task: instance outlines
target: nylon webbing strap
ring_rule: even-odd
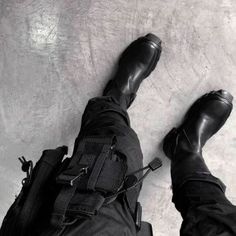
[[[98,192],[80,193],[76,192],[75,196],[72,199],[68,207],[66,214],[66,216],[70,216],[74,218],[88,218],[92,216],[97,214],[97,213],[104,203],[105,199],[102,195],[102,194]]]
[[[52,225],[57,228],[61,228],[65,222],[67,213],[71,213],[73,210],[75,216],[81,214],[81,216],[90,216],[96,214],[96,213],[102,205],[105,199],[101,194],[95,192],[96,184],[100,173],[108,156],[112,143],[114,137],[104,138],[98,138],[88,137],[90,138],[85,138],[80,142],[77,150],[75,154],[72,158],[70,163],[67,169],[58,176],[59,183],[63,184],[60,193],[59,193],[54,205],[54,209],[51,220]],[[80,171],[81,165],[80,161],[84,155],[89,155],[87,154],[94,150],[85,150],[85,148],[89,147],[89,144],[97,144],[101,146],[100,152],[94,154],[94,164],[93,164],[87,168],[92,168],[89,177],[87,181],[87,191],[91,191],[90,195],[81,193],[76,191],[80,183],[80,179],[82,183],[83,181],[80,177]],[[74,202],[73,196],[76,197],[76,200],[80,199],[80,201]],[[72,179],[77,181],[69,181],[69,184],[66,184],[67,181]],[[86,174],[85,177],[86,180]]]
[[[106,159],[109,152],[110,146],[111,145],[104,145],[100,154],[96,161],[91,174],[90,175],[87,185],[88,190],[95,190],[95,186],[97,182],[98,178],[99,175]]]
[[[60,192],[55,202],[54,207],[54,211],[51,218],[51,223],[54,227],[59,228],[63,226],[65,219],[65,214],[68,206],[76,190],[76,186],[71,187],[67,186],[60,191]]]
[[[54,204],[54,208],[51,219],[51,223],[54,227],[59,228],[61,228],[62,227],[65,220],[65,215],[69,204],[76,190],[76,185],[72,186],[63,186]],[[85,142],[81,142],[78,147],[78,154],[82,152],[84,148],[85,144]]]

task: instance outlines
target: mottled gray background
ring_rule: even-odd
[[[195,99],[209,90],[223,88],[229,90],[236,97],[236,0],[135,0],[131,1],[119,0],[0,0],[0,159],[0,222],[21,186],[20,182],[24,175],[20,170],[20,165],[16,159],[20,154],[35,160],[39,159],[42,150],[64,144],[69,145],[71,153],[73,142],[79,130],[82,112],[89,98],[99,95],[113,71],[120,53],[134,39],[149,32],[157,34],[163,41],[163,53],[157,68],[143,84],[130,111],[132,125],[139,135],[146,163],[156,156],[160,156],[164,163],[163,168],[147,178],[141,197],[144,211],[144,219],[153,223],[154,235],[161,236],[170,236],[177,235],[182,220],[171,202],[171,194],[169,170],[169,162],[160,149],[160,142],[168,130],[179,122],[184,112]],[[227,195],[232,202],[236,203],[236,155],[236,115],[234,111],[227,123],[219,133],[209,141],[204,150],[206,161],[214,174],[221,178],[228,187]]]

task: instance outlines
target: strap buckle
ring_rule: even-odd
[[[88,173],[88,167],[89,166],[80,164],[78,167],[78,165],[68,169],[60,174],[56,179],[56,182],[59,184],[67,185],[72,186],[74,186],[77,181],[79,181],[80,178]]]

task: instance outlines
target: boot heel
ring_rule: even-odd
[[[163,143],[163,150],[166,156],[171,159],[171,158],[173,154],[173,143],[174,145],[176,141],[175,141],[177,134],[177,128],[173,128],[165,137]]]

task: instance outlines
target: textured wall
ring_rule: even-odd
[[[130,111],[132,125],[139,135],[146,163],[156,156],[161,157],[164,164],[161,170],[148,177],[141,196],[144,212],[144,219],[153,222],[155,236],[170,236],[177,235],[182,220],[171,202],[171,194],[169,170],[169,162],[160,149],[160,144],[167,131],[179,122],[184,112],[195,99],[207,91],[220,88],[227,89],[236,97],[236,2],[232,0],[175,0],[171,1],[159,0],[112,1],[104,0],[0,0],[0,159],[0,222],[21,187],[20,182],[24,175],[16,158],[20,154],[37,161],[42,150],[64,144],[69,145],[72,152],[72,143],[79,130],[81,116],[88,99],[101,93],[103,87],[113,72],[119,54],[130,42],[139,36],[149,32],[157,34],[163,41],[163,52],[158,67],[142,85],[137,98]],[[221,178],[228,187],[227,195],[236,205],[236,161],[235,157],[236,151],[236,115],[234,111],[227,123],[219,133],[209,141],[204,150],[206,161],[214,174]]]

